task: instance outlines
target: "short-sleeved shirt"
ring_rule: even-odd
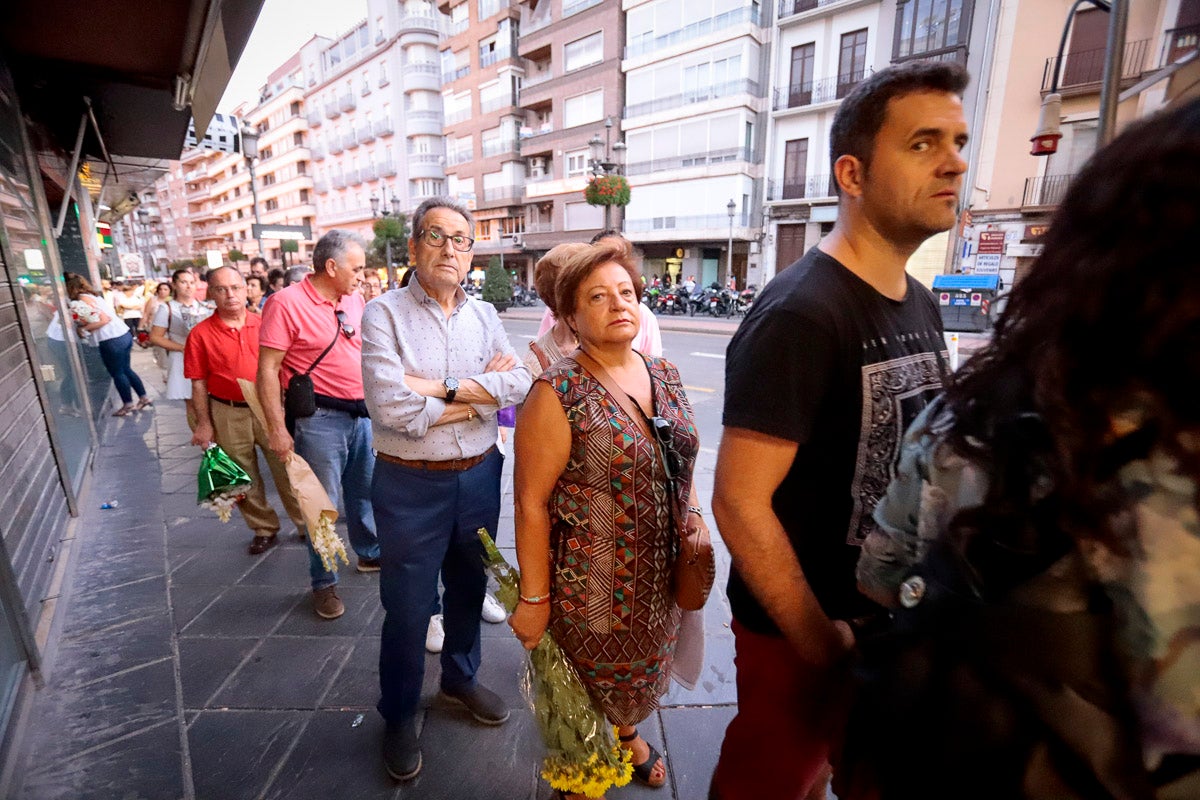
[[[169,300],[158,305],[154,312],[153,326],[164,328],[167,336],[170,340],[180,344],[185,344],[192,329],[202,321],[214,313],[213,305],[196,300],[190,305],[184,305],[175,300]]]
[[[335,305],[320,295],[312,283],[310,276],[301,281],[272,294],[270,302],[264,305],[260,333],[260,346],[285,351],[280,374],[281,384],[285,387],[293,375],[306,372],[337,335],[333,346],[311,372],[315,393],[344,400],[363,400],[364,396],[361,367],[362,351],[361,324],[364,302],[362,294],[356,291],[341,297]],[[336,316],[337,311],[344,312],[345,323],[355,331],[351,337],[343,335]]]
[[[830,256],[815,248],[767,285],[728,346],[723,424],[798,443],[793,465],[773,496],[773,509],[788,534],[806,578],[827,616],[850,620],[878,609],[856,590],[855,567],[863,540],[875,528],[872,514],[893,476],[905,428],[941,390],[944,342],[939,310],[930,292],[909,275],[904,301],[890,300]],[[777,635],[778,629],[734,569],[727,589],[734,616],[751,631]]]
[[[198,324],[188,337],[184,352],[184,376],[190,380],[205,379],[209,394],[227,401],[244,402],[245,398],[237,379],[244,379],[253,383],[256,379],[261,319],[255,314],[248,313],[241,328],[232,328],[215,314]]]

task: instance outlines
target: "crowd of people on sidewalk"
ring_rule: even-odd
[[[955,375],[949,372],[938,303],[905,267],[923,241],[956,225],[969,135],[960,104],[968,74],[951,62],[917,62],[880,70],[842,99],[831,131],[831,164],[840,198],[834,230],[765,288],[730,343],[712,512],[733,561],[728,588],[736,650],[738,708],[722,742],[709,798],[823,798],[831,781],[840,798],[1179,798],[1200,796],[1200,420],[1193,391],[1200,374],[1200,262],[1185,242],[1200,226],[1200,100],[1137,123],[1097,154],[1077,178],[1048,233],[1042,258],[1016,288],[991,342]],[[502,410],[516,407],[514,513],[520,591],[508,625],[529,650],[550,633],[618,737],[639,782],[665,786],[669,764],[638,732],[673,680],[693,684],[704,652],[700,613],[681,609],[679,567],[709,542],[703,502],[692,481],[700,440],[683,382],[645,322],[639,254],[619,233],[554,248],[536,264],[536,288],[550,309],[540,335],[522,352],[512,346],[494,308],[463,291],[474,247],[474,215],[453,198],[430,198],[412,213],[407,285],[385,291],[366,272],[366,247],[354,235],[333,229],[318,240],[310,273],[255,302],[240,271],[221,267],[207,276],[208,305],[197,302],[191,273],[173,275],[170,300],[158,297],[149,339],[169,354],[168,398],[187,402],[196,446],[221,445],[254,480],[240,507],[257,557],[276,544],[281,521],[266,499],[256,458],[264,456],[293,525],[305,532],[283,468],[294,453],[306,460],[343,516],[358,572],[378,573],[383,610],[379,670],[384,767],[395,780],[410,780],[423,769],[419,721],[426,648],[440,650],[440,691],[484,725],[503,725],[511,713],[499,695],[480,683],[481,621],[507,618],[488,591],[480,529],[495,537],[501,510]],[[307,538],[314,614],[331,622],[344,614],[336,577]],[[127,407],[145,388],[128,367],[128,328],[109,368]],[[91,335],[122,325],[115,310],[78,281],[74,292],[101,315],[79,327]],[[265,424],[254,415],[237,379],[253,381]]]

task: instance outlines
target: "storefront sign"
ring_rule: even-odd
[[[1003,231],[981,231],[979,237],[978,254],[991,254],[1002,255],[1004,252],[1005,234]]]
[[[975,258],[975,263],[974,274],[999,274],[1001,263],[1003,256],[1001,253],[978,253]]]

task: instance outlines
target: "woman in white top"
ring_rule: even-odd
[[[177,270],[172,277],[174,299],[160,304],[156,310],[150,337],[150,343],[166,350],[168,355],[167,399],[185,400],[189,419],[193,418],[191,381],[185,378],[183,368],[183,353],[188,334],[194,326],[212,314],[212,307],[195,299],[196,278],[189,270]]]
[[[148,295],[139,327],[139,343],[144,347],[152,347],[155,363],[163,372],[163,379],[165,383],[168,364],[166,352],[163,348],[151,345],[149,336],[156,313],[159,306],[169,301],[171,296],[171,286],[169,282],[164,281],[158,283],[153,293]],[[141,333],[145,333],[144,337],[140,336]]]
[[[68,272],[65,277],[66,289],[75,326],[80,336],[88,339],[98,348],[103,363],[112,378],[123,404],[113,415],[122,417],[136,410],[140,410],[152,405],[141,380],[130,364],[133,337],[128,328],[118,316],[112,305],[99,295],[83,276]],[[135,406],[132,396],[134,390],[140,399]]]
[[[129,329],[131,334],[136,337],[146,300],[141,286],[132,282],[122,284],[121,290],[115,293],[115,307]]]

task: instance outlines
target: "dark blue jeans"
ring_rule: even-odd
[[[124,404],[128,406],[132,401],[131,388],[140,397],[146,397],[145,388],[139,376],[132,369],[130,360],[133,338],[128,332],[121,336],[99,342],[99,352],[103,363],[111,377]]]
[[[484,551],[476,532],[482,526],[495,538],[500,508],[500,481],[503,458],[495,449],[479,464],[463,472],[412,469],[379,459],[376,464],[372,493],[381,555],[380,592],[385,614],[381,639],[379,712],[390,723],[412,718],[418,709],[425,668],[424,642],[430,614],[435,611],[439,572],[444,586],[442,602],[446,638],[441,656],[441,688],[453,692],[472,686],[481,660],[480,615],[487,579],[483,563]]]

